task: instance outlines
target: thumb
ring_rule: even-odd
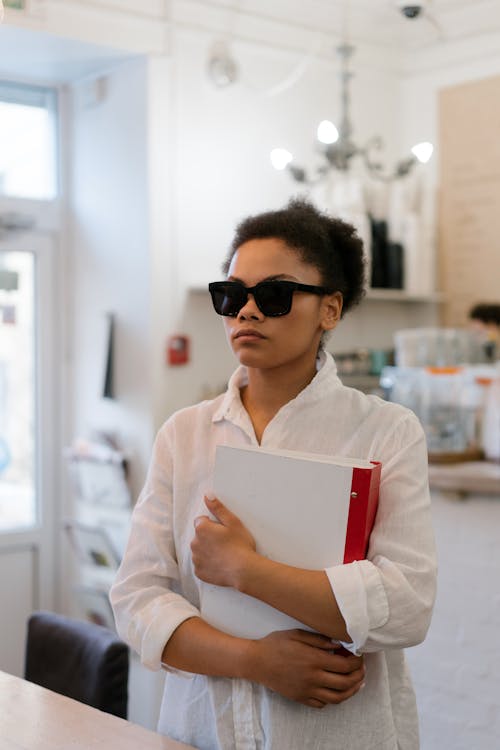
[[[221,523],[226,526],[234,522],[239,520],[222,502],[216,498],[210,498],[206,496],[203,498],[208,509],[217,519]]]

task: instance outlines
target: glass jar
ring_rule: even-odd
[[[461,367],[428,367],[423,370],[421,384],[420,416],[427,439],[429,454],[458,453],[466,452],[467,447],[467,437],[462,406],[462,396],[464,385],[464,375]]]

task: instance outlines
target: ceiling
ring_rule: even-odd
[[[271,3],[267,0],[173,0],[173,16],[189,5],[225,13],[228,30],[238,36],[245,37],[246,27],[255,28],[256,22],[288,28],[292,27],[332,37],[339,37],[347,31],[353,40],[397,47],[422,48],[429,45],[475,37],[493,32],[500,32],[500,0],[424,0],[420,3],[409,1],[407,5],[421,5],[423,9],[417,18],[410,20],[403,15],[398,0],[275,0]]]
[[[152,25],[170,23],[174,27],[196,28],[238,39],[333,56],[334,47],[332,43],[348,35],[352,41],[396,52],[413,52],[439,49],[449,43],[479,42],[479,46],[489,38],[489,49],[498,49],[495,35],[500,35],[500,0],[423,0],[421,14],[413,20],[405,18],[397,0],[271,0],[171,0],[167,5],[148,5],[157,9],[148,17]],[[54,82],[65,82],[77,79],[114,66],[130,54],[112,47],[113,39],[108,47],[3,24],[0,30],[0,74]],[[118,13],[117,7],[105,3],[106,8]],[[100,3],[92,2],[93,8],[98,8]],[[140,13],[147,15],[146,6]]]

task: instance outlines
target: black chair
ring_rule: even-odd
[[[28,621],[24,679],[121,718],[127,718],[129,655],[128,646],[111,630],[91,622],[77,620],[51,612],[38,611],[32,614]]]

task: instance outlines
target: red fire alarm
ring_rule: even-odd
[[[189,338],[184,335],[175,334],[169,337],[167,348],[167,360],[169,365],[180,365],[188,363],[189,359]]]

